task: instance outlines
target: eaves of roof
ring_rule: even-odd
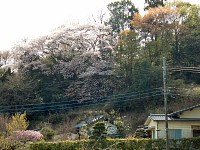
[[[146,126],[148,126],[149,122],[150,124],[151,119],[152,118],[148,117],[144,124]]]
[[[168,116],[177,116],[175,115],[180,114],[185,111],[194,109],[195,108],[200,107],[200,104],[198,104],[187,108],[176,111],[172,113],[168,114]]]
[[[200,121],[200,118],[175,118],[168,116],[167,120],[168,118],[168,121]],[[165,114],[151,114],[148,118],[153,120],[154,121],[165,121]],[[147,119],[149,124],[150,120]]]

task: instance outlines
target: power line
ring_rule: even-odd
[[[72,104],[71,102],[70,104],[67,100],[67,104],[65,101],[58,103],[59,102],[55,103],[44,103],[47,104],[43,106],[39,104],[38,104],[33,107],[29,107],[31,108],[30,109],[39,108],[44,109],[44,108],[55,107],[55,106],[59,107],[64,105],[73,106],[78,105],[82,105],[90,103],[93,103],[95,100],[96,99],[92,100],[89,99],[89,101],[87,100],[83,102],[81,102],[73,100]],[[103,102],[105,101],[119,99],[119,100],[122,99],[127,98],[135,96],[135,97],[137,96],[141,96],[153,93],[161,92],[160,90],[158,91],[154,91],[146,93],[141,93],[137,95],[134,94],[130,95],[126,95],[115,97],[111,97],[108,99],[109,98],[103,99],[100,101],[96,101],[99,102]],[[4,110],[3,109],[8,111],[15,110],[16,110],[19,105],[15,105],[16,106],[10,107],[3,107],[0,109]],[[19,108],[18,109],[24,109],[22,110],[26,109],[24,110],[28,109],[30,108],[24,108],[23,106],[28,106],[32,106],[32,105],[20,105],[21,106],[23,107]]]
[[[99,101],[93,101],[95,100],[89,101],[91,102],[86,101],[79,103],[70,103],[72,104],[66,103],[58,103],[53,105],[47,106],[37,106],[30,108],[8,108],[10,107],[3,108],[2,106],[2,110],[0,110],[1,113],[7,112],[11,113],[12,112],[21,111],[19,112],[25,111],[29,112],[42,111],[55,110],[55,106],[56,108],[57,109],[76,108],[76,107],[89,106],[101,104],[111,103],[120,102],[131,100],[137,99],[144,98],[144,96],[149,97],[156,95],[162,95],[162,91],[160,90],[155,90],[151,92],[150,92],[135,94],[130,95],[126,95],[115,97],[114,97],[107,99],[103,99]]]
[[[163,94],[161,93],[157,94],[156,94],[149,96],[145,96],[132,99],[134,98],[132,98],[121,100],[110,101],[97,103],[88,104],[76,106],[69,106],[71,107],[67,106],[63,107],[59,107],[48,109],[44,110],[46,109],[40,109],[30,110],[32,111],[28,110],[26,112],[31,112],[29,113],[33,112],[37,112],[48,111],[54,111],[67,109],[71,109],[75,108],[93,106],[105,104],[109,104],[121,102],[124,102],[132,100],[132,101],[140,99],[148,98],[156,96],[159,96]],[[18,110],[12,112],[8,111],[10,112],[0,112],[0,114],[10,113],[9,114],[20,112],[24,112],[25,111],[16,111]]]
[[[194,73],[200,73],[200,67],[172,67],[168,69],[171,71],[176,72],[180,72],[184,71]]]
[[[198,90],[193,89],[195,88],[179,88],[171,87],[173,88],[168,88],[168,92],[170,93],[171,92],[184,92],[184,95],[186,92],[196,94],[200,94],[200,89]]]
[[[2,108],[17,107],[30,106],[37,106],[44,105],[53,104],[66,103],[64,102],[69,103],[76,103],[78,101],[82,101],[80,100],[64,100],[62,101],[50,102],[35,104],[27,104],[15,105],[7,106],[9,105],[5,106],[0,106],[0,110]],[[107,96],[101,97],[92,98],[95,99],[107,99],[115,97],[124,96],[136,94],[139,94],[143,92],[157,91],[158,89],[158,91],[162,89],[163,88],[155,88],[151,89],[145,90],[134,92],[125,93],[121,94]],[[87,99],[85,100],[89,100],[91,99]]]
[[[169,88],[168,91],[168,95],[172,97],[173,98],[180,97],[184,97],[188,99],[188,97],[191,102],[191,98],[193,102],[197,102],[200,101],[200,91],[195,91],[191,89],[180,88],[176,88],[172,87],[174,88]]]

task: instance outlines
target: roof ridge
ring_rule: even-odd
[[[162,115],[166,115],[164,114],[150,114],[150,116],[154,115],[157,116]]]

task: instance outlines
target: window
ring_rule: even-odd
[[[178,139],[182,138],[182,129],[170,129],[168,130],[169,134],[169,139]]]
[[[199,137],[200,135],[200,126],[196,125],[192,125],[191,128],[192,128],[193,136],[194,137]]]
[[[193,137],[199,137],[200,135],[200,130],[193,130]]]
[[[155,139],[156,139],[156,134],[155,130],[152,130],[152,138]]]

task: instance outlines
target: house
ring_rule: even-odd
[[[117,130],[118,130],[116,125],[113,124],[108,122],[109,121],[104,121],[106,120],[104,116],[105,115],[98,115],[96,116],[87,118],[86,120],[80,122],[74,126],[76,130],[75,133],[78,134],[79,136],[78,140],[79,138],[80,140],[80,136],[84,134],[84,135],[88,135],[87,134],[92,132],[93,130],[93,126],[96,122],[101,121],[103,121],[105,123],[105,127],[107,132],[107,135],[115,135],[117,134]],[[74,135],[72,134],[74,137],[75,135],[74,133]]]
[[[184,138],[195,137],[200,136],[200,104],[180,110],[176,111],[172,113],[168,114],[168,127],[169,139],[177,139]],[[165,138],[166,137],[165,122],[165,114],[150,114],[144,124],[150,137],[153,139]]]

